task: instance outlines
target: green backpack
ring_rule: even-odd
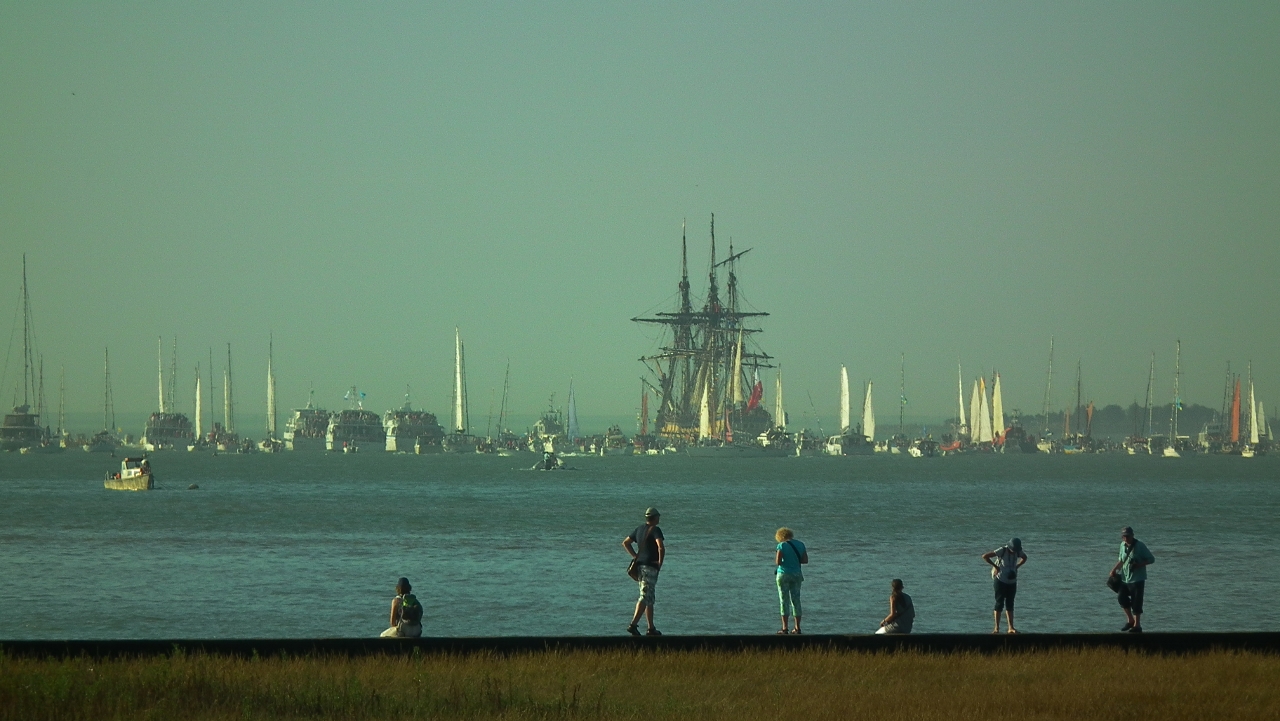
[[[404,594],[401,598],[401,622],[409,624],[420,624],[423,614],[423,608],[414,595],[410,593]]]

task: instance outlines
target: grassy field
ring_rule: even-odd
[[[899,653],[885,654],[816,651],[720,653],[573,652],[548,654],[338,658],[234,658],[198,655],[106,661],[89,659],[45,660],[0,657],[0,719],[166,719],[388,719],[411,718],[770,719],[1018,719],[1239,719],[1280,718],[1280,656],[1221,651],[1187,656],[1154,656],[1114,650],[1086,650],[1000,655]]]

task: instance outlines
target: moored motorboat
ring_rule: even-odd
[[[141,491],[154,489],[154,481],[148,457],[129,457],[122,460],[121,469],[118,473],[108,475],[104,482],[104,488],[113,490]]]

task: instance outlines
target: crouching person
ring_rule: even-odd
[[[881,622],[876,634],[911,634],[915,615],[913,603],[911,597],[903,591],[903,582],[899,579],[893,579],[891,583],[890,612]]]
[[[391,604],[390,619],[390,627],[381,633],[381,637],[410,638],[417,638],[421,636],[422,630],[421,622],[424,609],[411,591],[412,587],[407,578],[401,577],[396,585],[396,595]]]

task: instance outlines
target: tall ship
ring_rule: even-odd
[[[420,453],[439,452],[444,435],[443,430],[433,413],[412,408],[408,388],[406,388],[405,401],[400,409],[387,411],[383,417],[383,426],[385,430],[385,450],[389,452],[416,452]]]
[[[730,455],[741,455],[743,451],[782,452],[781,447],[765,445],[759,440],[775,428],[775,420],[762,403],[763,388],[758,376],[761,368],[772,368],[772,357],[760,350],[755,340],[762,330],[749,324],[768,313],[745,310],[736,275],[737,262],[752,249],[734,252],[731,242],[728,257],[717,261],[713,215],[711,221],[711,247],[707,294],[696,311],[688,274],[687,241],[682,232],[681,278],[678,285],[679,303],[677,310],[631,319],[637,323],[658,324],[670,330],[656,353],[640,359],[653,376],[659,395],[655,432],[672,444],[685,446],[692,455],[715,455],[714,451],[703,453],[704,449],[724,449]],[[728,278],[722,296],[719,282],[722,272]]]
[[[293,409],[291,417],[286,421],[283,437],[286,449],[291,451],[324,450],[326,446],[326,437],[330,421],[331,412],[316,407],[314,403],[314,389],[310,389],[306,407]]]
[[[167,387],[163,371],[162,348],[162,339],[158,339],[157,351],[158,371],[158,394],[159,404],[158,411],[151,414],[146,423],[141,443],[144,450],[151,452],[164,450],[185,449],[193,442],[195,437],[191,420],[184,414],[176,411],[175,406],[177,345],[175,337],[173,348],[173,363]]]
[[[386,433],[380,416],[374,412],[363,409],[363,400],[366,395],[353,385],[345,397],[350,404],[349,408],[335,413],[331,416],[325,438],[326,449],[332,451],[353,452],[362,448],[385,448]]]
[[[0,429],[0,449],[7,451],[21,450],[38,446],[44,441],[45,432],[40,422],[39,393],[36,380],[35,352],[33,348],[33,336],[26,268],[26,259],[24,253],[21,291],[23,334],[23,386],[21,392],[21,403],[16,402],[19,393],[15,393],[15,402],[11,412],[5,414]]]

